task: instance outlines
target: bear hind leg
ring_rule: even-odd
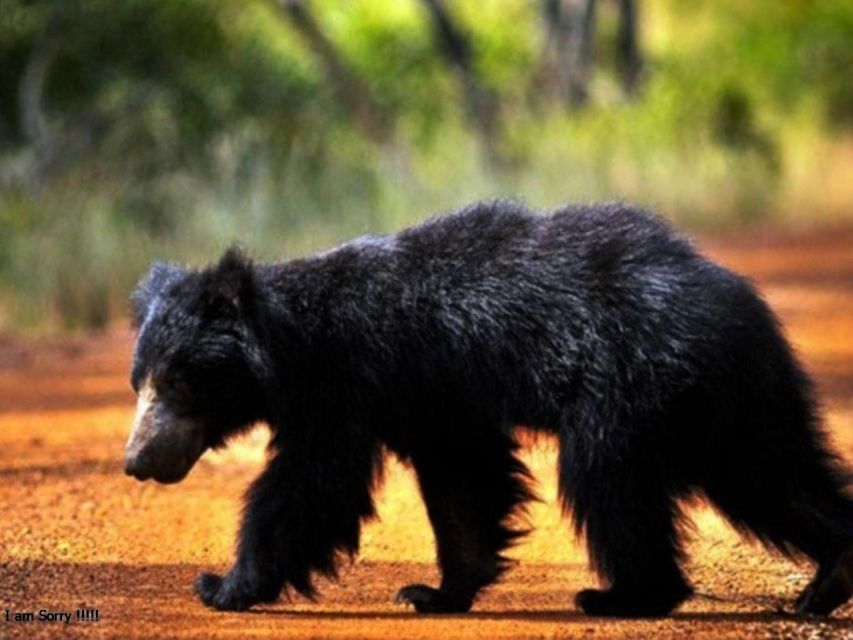
[[[686,599],[692,595],[693,591],[682,572],[679,563],[681,553],[674,523],[674,506],[665,499],[656,500],[657,504],[646,503],[641,509],[634,505],[633,513],[626,515],[627,501],[611,500],[612,513],[599,508],[586,514],[585,531],[593,564],[609,585],[607,589],[584,589],[575,596],[576,605],[589,615],[627,617],[655,617],[667,615]],[[637,499],[646,501],[653,500],[649,495]]]
[[[708,496],[735,526],[752,534],[765,543],[786,553],[803,553],[818,565],[813,579],[796,600],[795,607],[799,613],[827,615],[853,597],[853,501],[846,493],[844,475],[821,446],[804,446],[795,453],[792,449],[787,465],[777,461],[761,460],[743,468],[760,470],[761,477],[720,479],[705,490]],[[730,465],[730,470],[740,465]]]
[[[683,556],[677,524],[679,513],[678,506],[664,475],[655,472],[652,462],[621,456],[587,456],[579,453],[576,441],[562,443],[560,487],[567,510],[571,510],[577,531],[585,533],[592,565],[608,586],[604,589],[585,589],[576,594],[575,604],[588,615],[626,617],[655,617],[667,615],[692,594],[692,590],[680,567]]]

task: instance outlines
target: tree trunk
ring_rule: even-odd
[[[431,20],[438,48],[448,64],[455,72],[462,87],[468,117],[477,130],[484,149],[490,161],[500,162],[500,154],[497,148],[497,137],[499,133],[499,104],[495,94],[482,84],[476,72],[470,39],[461,28],[456,25],[442,0],[423,0]]]
[[[534,77],[533,83],[536,94],[533,99],[539,104],[541,95],[551,99],[557,95],[561,95],[561,69],[563,62],[561,53],[565,50],[564,40],[565,34],[562,15],[561,0],[542,0],[542,25],[544,36],[540,66]]]
[[[595,33],[596,5],[595,0],[543,0],[543,20],[546,33],[543,57],[541,84],[545,92],[555,95],[570,107],[576,107],[584,104],[588,101],[589,85],[592,74],[594,31]]]
[[[322,63],[333,91],[338,95],[352,115],[357,127],[371,139],[380,142],[386,139],[389,133],[388,123],[365,87],[357,76],[348,66],[334,44],[322,31],[304,0],[279,0],[278,5],[291,24]]]
[[[23,68],[18,90],[18,118],[21,132],[33,149],[32,186],[37,189],[42,185],[51,162],[53,150],[53,136],[44,107],[44,95],[51,66],[58,51],[58,43],[54,35],[55,29],[49,27],[43,36],[36,40]]]
[[[622,85],[624,93],[628,96],[634,96],[638,88],[643,64],[642,57],[638,42],[637,7],[635,0],[619,0],[620,16],[620,26],[617,45],[622,77]]]
[[[593,45],[595,29],[595,14],[596,4],[595,0],[564,0],[564,6],[568,21],[567,29],[569,33],[567,64],[568,76],[565,96],[570,106],[580,106],[586,103],[589,97],[589,85],[592,75],[592,67],[594,50]]]

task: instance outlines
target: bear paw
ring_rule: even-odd
[[[206,606],[223,611],[245,611],[258,601],[248,597],[233,586],[233,582],[218,575],[210,573],[200,573],[195,582],[195,589],[201,600]]]
[[[463,613],[469,611],[472,602],[451,597],[445,591],[421,584],[413,584],[402,588],[395,597],[395,602],[412,605],[418,613]]]
[[[829,569],[821,568],[814,579],[799,596],[795,603],[796,613],[805,614],[825,616],[849,600],[853,594],[853,549],[847,549]]]
[[[692,592],[689,587],[685,586],[676,592],[669,593],[651,592],[642,593],[625,591],[613,589],[606,590],[586,589],[576,593],[575,604],[588,615],[611,617],[659,617],[666,616]]]

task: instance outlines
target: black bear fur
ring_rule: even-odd
[[[239,610],[276,599],[288,587],[313,597],[312,575],[335,577],[339,559],[357,553],[361,524],[375,515],[372,494],[387,450],[414,467],[436,539],[441,585],[404,587],[398,597],[423,612],[463,612],[508,567],[503,551],[524,532],[516,517],[532,495],[528,470],[518,457],[515,427],[521,425],[555,435],[559,445],[559,486],[562,503],[587,541],[591,560],[605,588],[579,592],[575,602],[590,615],[665,616],[693,592],[681,568],[685,559],[679,536],[680,498],[702,494],[741,531],[786,554],[808,556],[820,569],[797,603],[800,611],[826,614],[847,600],[853,590],[853,503],[847,493],[848,475],[824,440],[809,379],[798,364],[771,311],[747,280],[699,255],[690,242],[652,214],[621,204],[569,206],[545,215],[506,201],[480,202],[392,235],[363,237],[312,257],[265,265],[230,250],[217,265],[200,271],[157,264],[132,298],[138,335],[132,380],[136,387],[147,377],[173,412],[202,421],[208,447],[222,446],[228,436],[263,420],[272,430],[269,463],[248,491],[236,559],[227,575],[202,574],[195,584],[203,603],[218,609]]]

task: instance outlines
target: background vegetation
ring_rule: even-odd
[[[152,257],[202,263],[236,240],[261,257],[286,257],[314,250],[361,232],[391,230],[479,197],[513,196],[543,208],[568,200],[628,198],[656,208],[684,225],[807,224],[853,215],[853,4],[846,0],[352,0],[0,0],[0,328],[98,326],[123,313],[127,294]]]

